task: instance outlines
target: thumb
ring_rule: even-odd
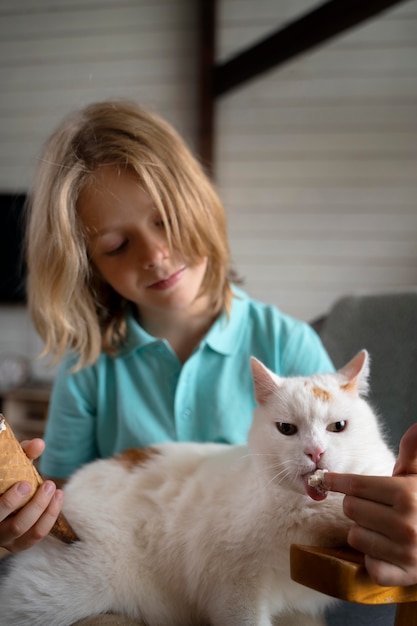
[[[39,438],[34,438],[36,439],[22,441],[20,444],[26,455],[30,460],[35,460],[41,455],[45,448],[45,444],[43,440]]]
[[[398,458],[394,468],[393,475],[417,474],[417,423],[408,429],[401,439]]]

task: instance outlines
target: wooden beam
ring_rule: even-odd
[[[197,96],[198,102],[197,139],[198,143],[197,150],[202,163],[208,173],[212,175],[212,170],[214,147],[214,95],[213,70],[215,63],[216,25],[216,0],[199,0],[198,15],[199,24],[198,29],[198,60],[198,92]]]
[[[307,14],[295,20],[265,39],[238,54],[230,60],[216,66],[214,72],[214,92],[216,96],[220,96],[235,88],[248,80],[301,54],[329,39],[404,0],[330,0]]]

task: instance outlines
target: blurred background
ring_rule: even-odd
[[[227,211],[233,260],[250,294],[308,322],[326,312],[340,295],[391,291],[417,286],[417,0],[399,3],[314,48],[239,85],[214,100],[212,150],[211,171]],[[3,249],[12,241],[13,250],[19,251],[19,207],[10,211],[10,202],[29,189],[42,143],[67,112],[93,101],[110,98],[132,98],[167,118],[198,153],[201,118],[201,42],[205,35],[198,0],[0,0],[0,184]],[[216,0],[214,62],[220,64],[322,4],[317,0]],[[3,291],[0,306],[0,390],[25,377],[48,382],[54,375],[46,360],[34,358],[43,347],[31,324],[22,294],[15,291],[20,272],[15,258],[0,255],[2,281],[16,272],[11,294]]]

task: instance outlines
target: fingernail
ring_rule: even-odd
[[[22,482],[17,484],[17,490],[20,495],[26,496],[30,493],[31,489],[31,487],[30,483],[26,482]]]
[[[56,488],[54,483],[50,482],[45,482],[43,486],[44,492],[48,494],[52,494],[55,490]]]
[[[64,495],[62,491],[61,490],[57,490],[54,497],[57,502],[61,502],[63,499]]]

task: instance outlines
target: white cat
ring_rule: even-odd
[[[308,478],[317,468],[341,472],[391,475],[395,459],[382,438],[375,415],[360,394],[367,390],[368,356],[364,350],[337,373],[284,379],[273,374],[255,359],[251,361],[257,404],[247,446],[176,443],[129,451],[114,458],[93,462],[75,473],[66,488],[64,512],[81,540],[68,546],[50,536],[33,548],[10,558],[7,574],[0,583],[0,626],[67,626],[81,618],[110,611],[141,619],[150,626],[269,626],[279,623],[279,615],[296,610],[316,616],[333,600],[291,581],[289,571],[289,550],[291,543],[334,545],[344,541],[349,523],[342,513],[341,494],[323,494],[308,485]]]

